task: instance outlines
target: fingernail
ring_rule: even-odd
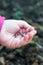
[[[35,30],[33,30],[33,34],[36,34],[38,32]]]

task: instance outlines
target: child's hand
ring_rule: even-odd
[[[11,48],[17,48],[25,45],[31,42],[31,41],[36,33],[36,29],[35,31],[34,27],[30,26],[29,24],[22,20],[5,20],[5,21],[2,28],[1,33],[1,37],[0,35],[1,39],[1,44],[4,46]]]

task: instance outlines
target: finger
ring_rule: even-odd
[[[19,43],[18,47],[21,47],[27,44],[28,40],[28,35],[23,35],[25,36],[20,39],[20,43]]]
[[[37,32],[36,30],[32,30],[29,34],[28,32],[29,39],[28,37],[28,43],[30,43],[34,36]]]
[[[33,36],[38,32],[35,30],[31,30],[31,32],[29,32],[29,35]]]
[[[24,41],[25,41],[23,45],[25,45],[31,42],[31,41],[36,33],[36,30],[34,30],[30,32],[25,35]]]
[[[13,40],[11,44],[10,43],[10,48],[17,48],[21,47],[21,43],[22,45],[21,40],[22,40],[24,39],[20,36],[19,36],[14,39]]]
[[[31,27],[26,21],[20,20],[18,22],[16,21],[19,26],[19,27],[23,27],[26,28]]]
[[[35,29],[32,25],[31,27],[28,27],[26,31],[29,32],[30,32]]]
[[[17,48],[21,47],[25,45],[26,45],[28,38],[27,34],[25,37],[21,37],[19,44],[16,45]]]
[[[28,35],[25,35],[23,41],[21,45],[23,46],[27,44],[28,40]]]

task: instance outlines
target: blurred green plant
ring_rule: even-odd
[[[22,20],[22,17],[23,13],[19,10],[16,10],[15,14],[16,18],[20,20],[21,18]]]
[[[32,40],[30,44],[33,44],[31,45],[35,44],[38,48],[43,49],[43,46],[42,46],[37,42],[34,40]]]

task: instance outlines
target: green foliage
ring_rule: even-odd
[[[26,17],[28,20],[28,18],[36,22],[43,22],[43,0],[38,1],[40,0],[0,0],[0,15],[3,15],[7,17],[5,18],[9,18],[20,19],[25,19],[22,17]],[[2,9],[2,13],[1,11]],[[40,19],[40,20],[39,21],[39,19]]]
[[[31,45],[35,44],[38,48],[43,49],[43,46],[39,45],[41,44],[35,41],[33,39],[30,44],[33,44]]]

